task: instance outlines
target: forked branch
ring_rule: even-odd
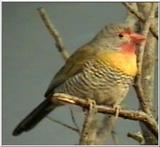
[[[119,115],[119,117],[121,117],[125,119],[136,120],[134,121],[139,121],[143,122],[150,131],[157,137],[158,137],[158,128],[157,124],[154,119],[145,113],[140,111],[123,110],[120,110]],[[78,98],[74,96],[69,95],[60,93],[55,93],[52,100],[55,101],[55,99],[59,101],[60,103],[64,104],[69,103],[67,104],[72,104],[80,106],[84,108],[89,109],[90,105],[87,100]],[[115,115],[116,113],[116,109],[113,109],[115,108],[100,105],[96,105],[97,112],[107,114]]]

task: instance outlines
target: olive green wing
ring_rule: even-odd
[[[45,94],[45,97],[49,97],[50,95],[54,93],[54,89],[66,81],[66,80],[80,72],[83,71],[83,66],[85,62],[92,58],[93,58],[96,53],[96,50],[93,48],[84,47],[79,49],[66,61],[66,62],[64,66],[59,70],[51,82]]]

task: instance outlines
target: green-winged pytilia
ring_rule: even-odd
[[[145,39],[141,34],[135,33],[129,26],[122,24],[118,25],[108,25],[103,28],[91,41],[79,48],[72,54],[66,62],[64,66],[60,69],[54,77],[49,86],[45,94],[45,100],[38,105],[31,113],[20,122],[13,132],[14,137],[15,136],[19,135],[23,132],[28,131],[35,127],[39,122],[53,110],[59,106],[63,106],[55,102],[51,101],[54,93],[63,93],[75,96],[83,99],[88,98],[94,99],[97,104],[107,105],[113,107],[119,105],[124,99],[128,93],[129,87],[132,83],[137,71],[136,55],[135,52],[137,49],[137,44],[141,43]]]

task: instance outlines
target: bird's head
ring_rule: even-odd
[[[143,35],[136,33],[128,26],[125,24],[115,25],[112,24],[105,26],[97,35],[95,39],[99,43],[101,44],[99,45],[103,47],[101,48],[115,50],[121,51],[127,53],[135,53],[136,49],[137,49],[136,46],[142,42],[146,38]]]

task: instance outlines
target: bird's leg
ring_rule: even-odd
[[[87,102],[90,106],[89,108],[89,112],[90,111],[97,112],[96,105],[96,101],[92,99],[89,99],[88,97]],[[95,111],[93,111],[93,110],[94,110]]]
[[[92,113],[94,109],[95,110],[94,113],[96,111],[97,113],[96,106],[96,101],[92,99],[88,98],[86,98],[86,102],[89,106],[89,111],[92,111]],[[86,109],[84,108],[81,109],[85,112]]]
[[[115,104],[113,107],[115,110],[115,117],[118,118],[120,109],[121,109],[121,106],[119,104]]]
[[[97,112],[96,105],[96,101],[92,99],[88,98],[86,98],[86,103],[88,103],[89,107],[87,111],[86,110],[85,108],[82,108],[83,112],[86,112],[85,115],[88,115],[86,114],[91,115],[98,113]]]

